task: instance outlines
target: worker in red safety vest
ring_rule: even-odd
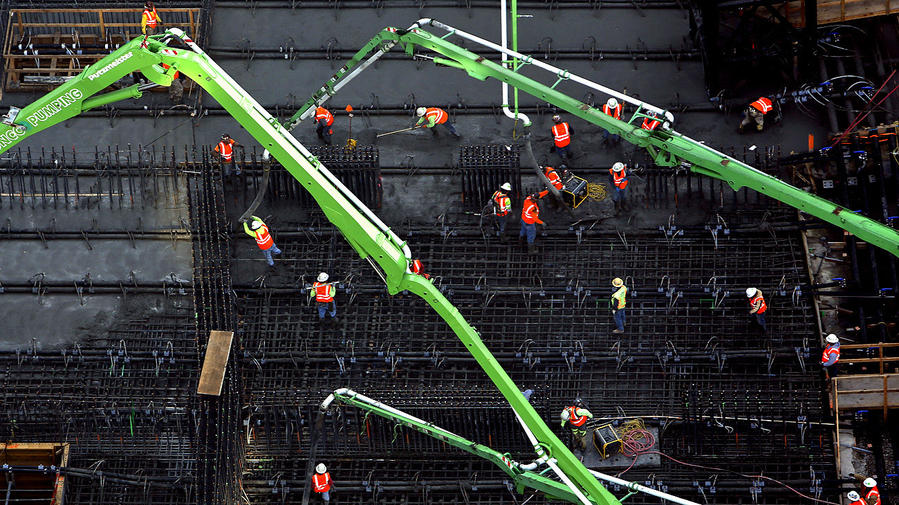
[[[410,269],[412,273],[423,277],[427,280],[430,280],[430,275],[423,271],[423,266],[421,261],[417,259],[413,259],[411,263]]]
[[[564,408],[560,415],[562,428],[568,423],[574,437],[582,449],[586,449],[586,441],[585,439],[587,432],[585,425],[588,419],[592,419],[594,416],[590,411],[578,405],[573,405]]]
[[[610,187],[614,188],[615,192],[613,198],[616,210],[620,210],[626,203],[626,189],[628,185],[628,181],[625,164],[621,162],[615,162],[609,171],[609,181]]]
[[[609,98],[607,102],[603,106],[603,112],[608,115],[617,120],[620,120],[623,109],[623,106],[614,98]],[[603,142],[608,141],[611,136],[612,142],[617,142],[620,140],[620,136],[616,134],[612,134],[608,131],[604,131],[603,136]]]
[[[506,240],[505,231],[507,220],[512,208],[511,199],[508,194],[512,189],[511,184],[508,181],[500,186],[499,190],[495,191],[491,198],[491,202],[493,209],[494,220],[498,229],[497,235],[504,241]]]
[[[552,119],[554,124],[555,125],[551,128],[554,144],[551,150],[556,152],[563,160],[566,158],[571,160],[572,156],[570,149],[571,136],[573,133],[573,129],[567,122],[563,122],[559,115],[554,115]]]
[[[840,355],[840,343],[838,337],[834,334],[829,334],[825,339],[826,345],[822,353],[821,363],[823,367],[827,369],[831,376],[838,376],[838,363]]]
[[[145,3],[141,21],[142,33],[146,35],[154,35],[157,31],[158,25],[162,23],[152,1],[147,1]]]
[[[320,139],[327,145],[332,145],[331,138],[333,131],[331,128],[334,122],[334,116],[325,107],[317,106],[314,117],[316,126],[316,133],[319,139]]]
[[[847,492],[847,497],[850,501],[849,505],[867,505],[865,501],[862,500],[858,492],[854,491]]]
[[[862,483],[865,488],[864,500],[867,505],[881,505],[881,499],[876,480],[870,477],[865,477]]]
[[[539,198],[539,194],[535,193],[524,199],[521,217],[521,226],[519,236],[520,243],[526,236],[528,251],[529,254],[536,254],[536,248],[535,244],[536,234],[536,225],[539,224],[546,226],[544,222],[540,220],[539,215],[540,210],[536,202]]]
[[[244,230],[246,234],[254,238],[258,246],[263,253],[270,267],[274,265],[273,254],[281,254],[281,250],[276,246],[268,228],[261,219],[255,216],[251,216],[251,221],[249,227],[246,221],[243,224]]]
[[[320,494],[324,502],[328,503],[330,499],[330,493],[332,485],[332,480],[326,466],[322,463],[318,463],[315,468],[315,473],[312,477],[313,491]]]
[[[424,107],[418,107],[415,112],[419,118],[414,127],[423,127],[431,129],[432,134],[436,137],[437,131],[433,128],[437,125],[443,125],[454,137],[459,138],[460,136],[456,131],[452,123],[448,121],[448,114],[442,109],[435,107],[426,108]]]
[[[750,315],[755,315],[757,322],[762,329],[763,333],[767,333],[765,314],[767,310],[767,305],[761,291],[753,287],[749,287],[746,291],[747,298],[749,299],[750,309]]]
[[[664,119],[659,114],[653,113],[649,113],[649,117],[644,117],[641,127],[643,130],[654,131],[661,124],[664,130],[670,129],[672,124],[674,121],[674,115],[670,112],[664,112]]]
[[[336,303],[334,297],[336,294],[336,286],[332,283],[328,283],[329,275],[322,271],[317,277],[317,281],[313,283],[310,293],[310,297],[314,297],[317,305],[320,323],[324,320],[326,312],[334,322],[337,322],[337,312]]]
[[[233,150],[235,146],[239,146],[241,145],[232,139],[229,134],[226,133],[221,136],[221,141],[215,146],[214,151],[220,154],[220,162],[226,177],[230,176],[233,168],[235,175],[240,175],[241,172],[236,163]]]
[[[751,102],[744,112],[744,117],[739,127],[739,131],[742,133],[745,127],[755,122],[756,130],[758,131],[762,131],[764,127],[764,119],[767,114],[773,110],[774,105],[771,99],[764,97],[760,97],[755,101]]]

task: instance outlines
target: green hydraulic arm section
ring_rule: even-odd
[[[441,55],[432,59],[437,64],[460,69],[476,79],[485,80],[489,77],[506,83],[621,137],[631,143],[647,150],[657,165],[669,167],[679,167],[724,181],[734,190],[747,187],[852,233],[861,239],[899,257],[899,231],[793,186],[673,130],[665,118],[674,119],[669,112],[512,50],[505,49],[489,41],[429,18],[423,18],[406,30],[389,27],[382,30],[329,79],[297,112],[287,123],[291,129],[314,113],[315,106],[322,104],[383,54],[399,44],[409,56],[417,56],[416,47],[420,47]],[[567,95],[556,89],[562,82],[574,82],[615,97],[636,107],[630,117],[617,120],[598,109]],[[517,69],[511,69],[448,41],[453,34],[486,48],[520,60]],[[523,74],[522,70],[536,68],[549,72],[554,83],[545,84]],[[653,115],[663,118],[663,124],[653,131],[641,129],[643,118]],[[420,27],[431,26],[448,32],[440,37]]]
[[[23,139],[87,110],[120,100],[139,96],[147,85],[137,85],[111,92],[97,95],[123,77],[138,71],[158,85],[169,86],[174,72],[179,71],[201,86],[216,100],[311,194],[326,215],[361,257],[369,261],[384,281],[391,295],[407,290],[423,298],[450,326],[513,409],[538,456],[561,469],[557,473],[582,504],[615,505],[620,503],[583,465],[551,430],[521,394],[518,388],[487,348],[477,332],[431,282],[410,272],[411,253],[407,244],[394,233],[271,115],[179,29],[172,28],[161,34],[131,41],[35,102],[21,109],[11,109],[0,125],[0,153],[7,151]]]

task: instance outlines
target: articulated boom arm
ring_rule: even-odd
[[[472,77],[482,80],[492,77],[560,108],[648,150],[657,164],[664,166],[682,166],[700,174],[723,180],[735,190],[747,187],[839,227],[899,258],[899,231],[795,187],[664,126],[651,131],[641,129],[642,118],[655,114],[664,117],[666,111],[525,55],[509,50],[450,26],[426,18],[418,21],[407,30],[388,28],[381,31],[311,97],[288,122],[292,126],[312,115],[316,106],[326,101],[343,86],[395,45],[400,44],[411,57],[417,45],[447,57],[434,59],[435,63],[462,69]],[[568,79],[634,105],[636,110],[627,120],[617,120],[598,109],[555,90],[558,84]],[[522,60],[522,68],[532,65],[552,73],[556,83],[546,85],[445,40],[451,35],[457,35],[491,50]],[[419,27],[429,25],[449,32],[445,36],[439,37]]]
[[[81,74],[21,111],[11,111],[0,126],[0,154],[27,137],[88,109],[139,95],[142,87],[135,86],[90,98],[131,72],[139,71],[159,85],[169,86],[175,71],[180,71],[200,85],[228,111],[313,196],[328,218],[340,231],[361,257],[366,258],[384,277],[391,295],[406,289],[421,297],[447,322],[515,411],[539,457],[561,470],[556,472],[567,483],[570,494],[548,487],[547,491],[561,499],[570,499],[572,494],[584,505],[619,505],[618,500],[598,482],[543,421],[484,344],[477,332],[431,282],[410,272],[411,253],[405,242],[399,239],[380,219],[346,188],[280,124],[180,30],[170,28],[166,33],[132,41],[87,69]],[[518,480],[528,485],[530,480]]]

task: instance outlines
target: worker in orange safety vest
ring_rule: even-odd
[[[331,128],[334,122],[334,116],[325,107],[318,106],[316,109],[314,119],[315,119],[316,131],[317,136],[327,145],[332,145],[331,138],[333,131]]]
[[[536,225],[539,224],[546,226],[544,222],[540,220],[539,215],[540,210],[536,202],[539,198],[539,194],[535,193],[524,199],[521,217],[521,226],[519,236],[520,243],[526,236],[528,251],[529,254],[536,254],[536,248],[535,244],[536,234]]]
[[[146,35],[153,35],[157,32],[158,26],[162,23],[152,1],[147,1],[145,3],[141,21],[142,33]]]
[[[585,425],[588,419],[592,419],[594,417],[592,413],[580,405],[573,405],[564,408],[560,415],[561,425],[563,428],[567,422],[575,439],[583,450],[586,448],[586,441],[585,439],[587,432]]]
[[[821,363],[823,367],[827,369],[831,376],[838,376],[838,363],[840,355],[840,343],[838,337],[834,334],[829,334],[825,339],[826,345],[822,353]]]
[[[235,175],[240,175],[240,169],[236,164],[233,150],[235,146],[240,146],[240,144],[233,140],[228,133],[226,133],[221,135],[221,141],[215,146],[214,151],[220,154],[220,160],[223,171],[226,177],[230,176],[233,168]]]
[[[508,181],[500,186],[499,190],[495,191],[491,198],[491,202],[493,209],[494,220],[498,230],[497,234],[504,241],[506,240],[505,231],[508,217],[511,212],[511,199],[508,194],[512,189],[511,184]]]
[[[315,468],[315,473],[312,477],[313,491],[320,494],[324,502],[328,503],[330,499],[330,493],[332,486],[332,480],[326,466],[322,463],[318,463]]]
[[[750,308],[750,315],[755,315],[757,322],[762,329],[763,333],[767,333],[766,321],[765,314],[767,310],[767,305],[761,291],[753,287],[751,287],[746,289],[746,295],[749,300]]]
[[[411,273],[424,277],[426,280],[430,280],[430,275],[423,271],[423,266],[421,261],[417,259],[413,259],[410,266]]]
[[[571,135],[573,134],[573,129],[567,122],[563,122],[559,115],[554,115],[552,119],[554,124],[555,125],[551,128],[554,144],[551,150],[556,152],[562,159],[571,159],[572,157],[570,150]]]
[[[773,110],[774,105],[771,99],[764,97],[760,97],[755,101],[751,102],[744,112],[744,117],[739,127],[739,131],[742,133],[745,127],[755,122],[756,130],[758,131],[762,131],[764,127],[764,119],[767,114]]]
[[[609,171],[609,181],[610,187],[613,187],[615,191],[613,198],[614,203],[617,210],[621,209],[626,203],[626,189],[628,185],[628,182],[625,164],[621,162],[615,162]]]
[[[609,98],[607,102],[603,106],[603,112],[608,115],[617,120],[620,120],[623,109],[623,105],[614,98]],[[617,142],[620,140],[620,136],[616,134],[612,134],[608,131],[604,131],[602,137],[604,142],[608,141],[611,136],[612,142]]]
[[[281,254],[281,250],[276,246],[268,228],[261,219],[255,216],[251,216],[252,219],[249,227],[246,221],[243,224],[244,230],[246,234],[254,238],[258,246],[263,253],[270,267],[274,266],[273,254]]]
[[[865,477],[862,482],[865,488],[864,499],[866,505],[881,505],[881,499],[876,480],[870,477]],[[861,481],[862,476],[858,476]]]
[[[426,108],[424,107],[418,107],[415,112],[419,118],[414,127],[423,127],[431,129],[432,134],[436,137],[437,131],[433,128],[437,125],[443,125],[454,137],[459,138],[460,136],[456,131],[452,123],[448,121],[448,114],[442,109],[435,107]]]
[[[322,271],[317,277],[317,281],[313,283],[310,293],[310,297],[314,297],[317,304],[320,323],[324,320],[326,312],[335,323],[337,320],[337,312],[336,303],[334,297],[336,294],[336,286],[332,283],[328,283],[329,275]]]
[[[862,500],[858,492],[854,491],[847,492],[847,497],[850,501],[849,505],[867,505],[865,501]]]

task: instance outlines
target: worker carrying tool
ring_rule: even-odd
[[[611,295],[611,302],[612,312],[616,328],[612,333],[619,334],[624,333],[625,325],[625,313],[627,289],[622,279],[617,277],[612,280],[612,286],[618,289]]]
[[[225,133],[221,137],[221,141],[215,146],[214,151],[220,154],[220,162],[223,169],[223,173],[227,177],[231,175],[231,171],[234,170],[235,175],[240,175],[240,169],[236,164],[233,150],[235,146],[242,146],[232,139],[229,134]]]
[[[511,211],[511,199],[508,194],[512,189],[511,184],[507,182],[500,186],[499,190],[495,191],[491,198],[493,209],[494,220],[498,229],[497,234],[504,242],[506,240],[505,231],[508,217]]]
[[[847,493],[847,497],[850,501],[849,505],[867,505],[865,501],[861,500],[859,493],[855,491],[851,491]]]
[[[761,291],[754,287],[746,288],[746,293],[750,306],[750,315],[754,315],[758,324],[761,328],[763,333],[767,333],[766,320],[765,314],[767,310],[767,305]]]
[[[421,261],[417,259],[413,259],[411,263],[410,269],[413,274],[419,275],[423,277],[427,280],[430,280],[430,275],[423,271],[423,266]]]
[[[273,254],[281,254],[281,250],[277,248],[270,233],[269,229],[259,217],[251,216],[251,221],[248,227],[246,220],[243,224],[244,230],[246,234],[254,238],[258,246],[262,251],[270,267],[274,266]]]
[[[431,129],[433,135],[437,136],[437,131],[432,128],[437,125],[443,125],[454,137],[459,138],[460,136],[456,131],[454,127],[448,120],[448,114],[442,109],[435,107],[427,108],[423,107],[416,108],[416,113],[419,119],[414,127],[425,127]]]
[[[829,334],[825,339],[826,345],[822,353],[821,364],[829,371],[831,376],[838,376],[838,366],[837,366],[840,355],[840,343],[838,337],[834,334]]]
[[[527,239],[527,249],[529,254],[536,254],[536,248],[535,244],[536,236],[536,225],[539,224],[546,226],[544,222],[540,220],[539,215],[540,209],[536,202],[539,198],[539,194],[533,193],[524,199],[521,217],[521,226],[519,236],[519,243],[526,237]]]
[[[317,304],[319,318],[319,322],[323,322],[325,318],[326,311],[334,323],[337,322],[337,313],[336,304],[334,297],[336,294],[336,286],[332,283],[328,283],[329,275],[322,271],[317,277],[317,281],[313,283],[310,296],[314,296]]]
[[[603,106],[603,112],[608,115],[617,120],[621,119],[623,107],[613,96]],[[604,143],[611,139],[614,144],[620,141],[620,136],[616,134],[611,134],[609,131],[605,130],[602,136]]]
[[[615,194],[614,192],[613,200],[616,210],[617,211],[622,209],[626,203],[626,189],[628,185],[627,173],[625,164],[621,162],[615,162],[609,171],[609,181],[610,187],[614,187]]]
[[[544,167],[544,175],[552,187],[561,192],[564,188],[563,179],[554,168],[549,166]],[[551,192],[547,189],[539,192],[538,195],[541,199],[548,195]],[[555,199],[550,199],[550,204],[553,209],[558,208],[559,204]],[[567,175],[567,169],[563,173]],[[559,167],[564,169],[565,165]]]
[[[327,503],[330,501],[330,492],[332,485],[332,480],[325,464],[320,463],[315,466],[315,473],[312,477],[313,488],[314,492],[321,494],[322,500]]]
[[[157,32],[158,27],[161,23],[161,19],[160,19],[152,1],[147,1],[144,5],[144,9],[142,14],[141,25],[143,34],[148,36],[153,35]]]
[[[331,128],[334,122],[334,117],[330,111],[323,107],[319,106],[316,109],[314,118],[316,126],[316,133],[319,139],[323,141],[327,145],[332,145],[331,136],[334,132]]]
[[[560,415],[562,428],[568,423],[574,437],[581,449],[582,450],[586,449],[586,439],[587,431],[585,427],[587,420],[594,417],[590,411],[582,407],[579,401],[575,404],[564,408]]]
[[[877,482],[874,478],[857,475],[854,476],[861,481],[865,489],[864,492],[864,499],[865,505],[881,505],[881,499],[879,490],[877,486]]]
[[[553,136],[554,144],[551,150],[556,152],[562,159],[571,159],[572,157],[570,150],[571,135],[573,134],[573,130],[567,122],[563,122],[559,115],[554,115],[552,118],[554,125],[551,130]]]
[[[765,123],[765,116],[774,109],[774,105],[771,99],[764,97],[760,97],[756,100],[748,105],[744,112],[744,117],[739,127],[739,132],[743,133],[746,126],[754,123],[757,131],[762,131]]]

